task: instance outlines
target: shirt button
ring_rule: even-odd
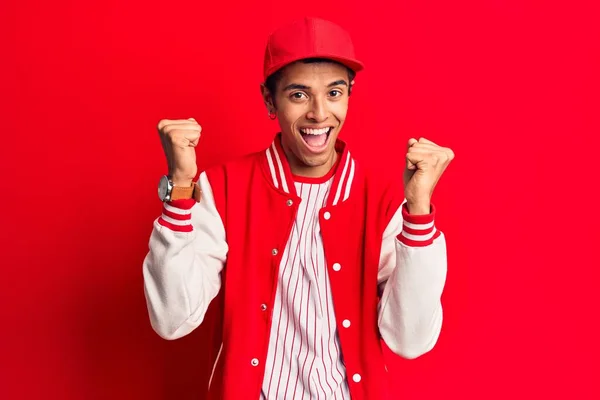
[[[286,201],[287,206],[292,206],[293,204],[293,200],[289,199],[288,198],[287,203]]]
[[[334,263],[332,267],[335,272],[340,271],[341,267],[342,266],[338,263]]]
[[[278,250],[277,249],[273,249],[272,251],[272,255],[274,255],[274,256],[278,254]]]
[[[349,328],[351,324],[351,322],[347,319],[346,319],[342,322],[342,326],[345,328]]]
[[[361,381],[361,375],[359,374],[354,374],[353,377],[353,381],[357,383]]]
[[[265,304],[261,304],[261,305],[260,307],[262,311],[266,311],[267,309],[267,305]]]
[[[325,212],[323,215],[323,216],[325,220],[329,220],[331,216],[332,215],[328,212]]]
[[[257,358],[253,358],[251,361],[251,365],[253,366],[257,366],[259,364],[259,360]]]

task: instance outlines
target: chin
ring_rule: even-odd
[[[299,158],[305,166],[310,167],[320,167],[327,164],[331,160],[333,151],[330,151],[318,156],[304,154]]]

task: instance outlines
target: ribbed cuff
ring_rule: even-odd
[[[164,203],[163,206],[162,214],[158,220],[159,224],[177,232],[190,232],[194,229],[191,223],[191,210],[196,201],[193,199],[182,199]]]
[[[435,206],[431,203],[431,209],[429,214],[423,215],[412,215],[408,213],[407,202],[402,205],[403,227],[402,232],[396,237],[399,241],[408,246],[415,247],[422,247],[430,245],[440,235],[435,226]]]

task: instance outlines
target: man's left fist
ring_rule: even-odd
[[[406,156],[406,165],[403,176],[404,184],[404,192],[409,213],[417,215],[429,214],[431,199],[434,189],[439,179],[449,164],[454,159],[454,154],[452,150],[448,148],[442,147],[424,138],[418,140],[411,138],[408,142],[408,148]]]

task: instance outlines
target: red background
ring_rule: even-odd
[[[325,17],[344,25],[353,35],[358,53],[368,68],[358,76],[344,135],[363,162],[379,162],[388,173],[399,173],[407,138],[424,136],[455,151],[456,157],[435,191],[434,200],[439,210],[437,225],[447,234],[449,274],[444,298],[445,320],[440,340],[432,352],[412,362],[391,357],[390,370],[398,399],[430,399],[454,396],[463,399],[522,398],[599,398],[597,321],[598,217],[598,100],[600,56],[598,13],[591,3],[517,0],[421,1],[186,2],[50,2],[7,0],[0,5],[2,143],[0,149],[2,223],[0,228],[1,262],[0,398],[7,399],[200,399],[211,366],[205,362],[207,330],[204,326],[180,341],[165,342],[151,330],[144,302],[141,269],[153,220],[161,212],[155,185],[166,167],[155,128],[159,118],[196,118],[204,128],[199,154],[200,168],[266,146],[276,130],[261,102],[259,88],[262,57],[267,34],[284,20],[307,14]]]

